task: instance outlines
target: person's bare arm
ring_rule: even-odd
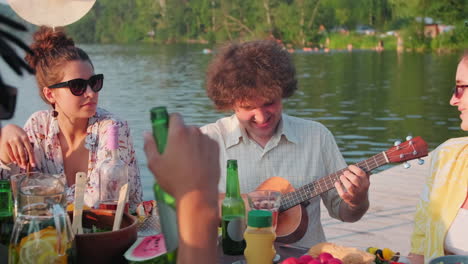
[[[202,134],[198,128],[185,126],[180,115],[174,114],[170,117],[168,140],[166,148],[163,154],[159,154],[154,139],[150,133],[145,133],[145,151],[148,161],[148,166],[162,188],[175,197],[177,204],[177,209],[179,233],[178,264],[190,263],[217,263],[216,245],[218,220],[218,209],[217,205],[218,195],[218,184],[220,172],[219,163],[219,149],[217,143],[207,136]]]
[[[218,214],[217,201],[202,191],[193,191],[185,195],[177,201],[177,212],[179,227],[179,239],[178,263],[217,263],[216,243],[217,235],[217,228],[219,221]]]

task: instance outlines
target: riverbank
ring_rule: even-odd
[[[382,33],[377,33],[373,35],[365,35],[352,32],[347,34],[337,33],[324,34],[314,42],[310,42],[300,45],[289,43],[282,43],[280,40],[276,40],[283,44],[286,49],[291,53],[298,51],[301,52],[313,52],[322,51],[326,52],[333,51],[373,50],[380,52],[386,50],[402,52],[411,52],[424,53],[431,52],[440,54],[449,53],[458,53],[468,47],[468,42],[463,41],[455,43],[447,40],[453,38],[453,33],[446,33],[434,39],[428,38],[421,41],[409,36],[403,37],[399,37],[393,33],[390,35]],[[162,41],[155,38],[147,37],[140,42],[149,44],[160,45],[187,44],[202,45],[206,46],[208,50],[215,51],[217,47],[222,46],[222,42],[212,43],[206,39],[202,38],[194,39],[170,39]],[[267,38],[266,36],[259,36],[256,38],[239,39],[234,41],[248,41]]]

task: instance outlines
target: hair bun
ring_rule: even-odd
[[[41,58],[46,58],[53,54],[57,50],[71,46],[72,47],[74,46],[74,42],[72,38],[67,37],[65,33],[62,28],[55,28],[55,30],[49,27],[41,26],[38,31],[34,33],[33,38],[33,42],[30,46],[31,50],[33,51],[34,55],[28,54],[25,58],[26,60],[32,68],[35,68]]]

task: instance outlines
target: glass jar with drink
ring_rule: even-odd
[[[281,204],[281,194],[279,191],[267,190],[257,190],[252,192],[248,193],[248,199],[250,208],[254,210],[261,210],[270,211],[272,214],[272,227],[275,232],[278,222],[279,209]]]
[[[74,255],[72,252],[72,247],[73,235],[71,231],[70,223],[61,205],[57,204],[51,205],[43,203],[38,203],[24,206],[18,216],[17,216],[11,237],[11,243],[9,247],[9,264],[15,264],[20,263],[24,264],[33,263],[73,263]]]
[[[74,258],[72,251],[72,242],[74,238],[69,220],[64,210],[65,196],[65,185],[61,176],[38,173],[35,173],[22,178],[19,182],[17,187],[18,211],[12,233],[9,248],[9,264],[24,263],[72,263]]]

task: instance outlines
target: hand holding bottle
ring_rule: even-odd
[[[145,133],[145,140],[144,148],[148,162],[148,167],[155,176],[162,188],[177,199],[186,193],[195,190],[202,190],[214,196],[217,201],[217,188],[220,174],[219,161],[219,149],[216,142],[200,132],[199,128],[185,125],[182,118],[179,114],[171,114],[170,119],[167,145],[163,154],[159,154],[156,144],[151,133]]]
[[[218,212],[217,203],[218,191],[217,187],[220,173],[219,162],[219,149],[216,142],[201,133],[198,128],[186,126],[179,114],[171,114],[167,138],[167,145],[161,155],[151,132],[146,134],[144,147],[148,162],[148,167],[155,176],[159,185],[168,193],[174,197],[176,201],[179,244],[178,246],[177,263],[216,263],[216,246],[218,219]],[[160,214],[165,213],[160,210]],[[163,221],[164,216],[161,215]]]

